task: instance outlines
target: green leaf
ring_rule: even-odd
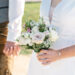
[[[45,36],[44,42],[45,41],[49,39],[49,35]]]

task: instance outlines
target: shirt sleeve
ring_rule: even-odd
[[[9,19],[8,30],[8,34],[7,41],[16,41],[16,39],[20,36],[21,32],[22,27],[21,29],[22,21],[22,17],[24,13],[24,10],[25,0],[9,0]]]

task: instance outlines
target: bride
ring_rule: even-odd
[[[48,50],[42,50],[38,53],[37,54],[34,52],[33,51],[32,57],[30,62],[28,75],[75,75],[75,0],[43,0],[41,6],[40,13],[40,17],[41,15],[44,19],[45,23],[49,24],[47,23],[50,22],[50,25],[56,27],[57,31],[59,35],[59,39],[53,44],[54,45],[50,47],[52,48]]]

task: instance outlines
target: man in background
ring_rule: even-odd
[[[13,75],[13,70],[14,56],[17,55],[20,49],[18,44],[16,43],[16,39],[17,39],[21,32],[21,31],[22,17],[24,12],[24,8],[25,0],[4,0],[4,2],[7,1],[9,2],[9,9],[8,13],[9,11],[8,19],[9,17],[8,31],[7,42],[6,42],[4,50],[2,49],[5,55],[1,57],[5,57],[1,60],[7,60],[3,62],[6,62],[6,65],[2,64],[4,65],[1,67],[1,71],[0,75]],[[7,67],[5,68],[4,69],[5,66]],[[3,71],[2,69],[3,68]]]
[[[6,75],[8,67],[8,60],[7,62],[8,57],[3,53],[4,46],[5,46],[8,33],[8,21],[9,23],[8,15],[9,1],[10,0],[0,0],[0,75]]]

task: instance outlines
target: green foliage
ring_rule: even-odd
[[[27,31],[28,28],[32,29],[32,27],[30,23],[32,20],[28,20],[30,21],[26,21],[25,24],[25,30]]]
[[[34,43],[33,48],[35,52],[39,52],[40,50],[43,46],[43,44],[35,44]]]
[[[46,35],[44,41],[48,40],[49,36],[48,34],[47,37]]]
[[[22,25],[23,29],[21,30],[25,31],[24,26],[25,22],[28,20],[32,19],[36,21],[38,21],[39,17],[40,9],[40,3],[36,3],[34,2],[32,3],[26,3],[25,5],[25,9],[23,18],[22,22],[23,24]],[[32,53],[32,51],[31,50],[27,50],[25,46],[21,46],[21,50],[20,54],[27,54],[27,55]]]
[[[25,5],[25,9],[23,19],[23,25],[24,25],[26,21],[32,19],[36,21],[38,21],[39,17],[40,9],[40,2],[35,2],[37,3],[33,2],[29,2],[31,3],[26,3]]]
[[[46,26],[44,22],[43,18],[40,18],[39,22],[40,22],[39,30],[40,32],[44,32],[46,30]]]
[[[32,53],[32,50],[28,49],[26,49],[26,46],[21,46],[21,50],[20,54],[24,55],[28,55]]]
[[[45,27],[46,29],[45,25],[46,24],[40,24],[39,29],[40,32],[44,32],[46,30]]]
[[[46,42],[47,44],[46,46],[44,43],[40,44],[35,44],[34,43],[33,48],[36,53],[40,52],[41,49],[49,49],[50,45],[50,42]]]

